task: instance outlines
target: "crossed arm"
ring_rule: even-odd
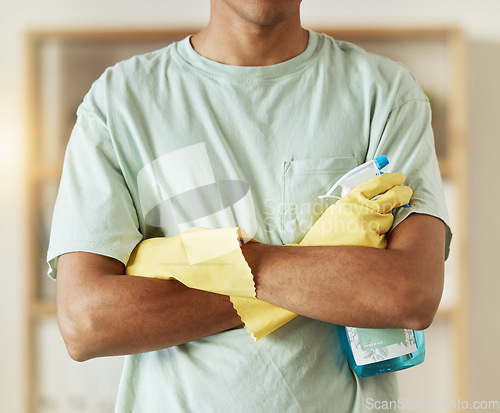
[[[445,227],[441,220],[427,215],[412,214],[395,228],[390,237],[387,250],[363,247],[323,246],[288,247],[253,243],[244,244],[242,250],[254,276],[258,298],[305,316],[336,324],[362,327],[423,329],[429,326],[438,307],[443,287]],[[60,329],[71,357],[79,361],[101,356],[131,354],[156,350],[184,343],[239,326],[241,322],[228,297],[188,288],[177,281],[125,276],[123,264],[112,258],[88,253],[76,252],[61,255],[58,266],[57,304]]]

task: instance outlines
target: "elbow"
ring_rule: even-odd
[[[413,312],[408,319],[406,328],[414,330],[424,330],[428,328],[432,323],[436,312],[428,311],[420,311],[418,312]]]
[[[84,362],[90,359],[91,357],[86,354],[88,353],[83,352],[82,349],[75,345],[71,342],[69,342],[65,339],[66,348],[69,356],[73,360],[77,362]]]
[[[398,312],[404,328],[415,330],[425,330],[431,325],[437,312],[442,294],[442,285],[424,285],[421,283],[417,285],[408,283],[404,288],[404,292],[401,292],[397,300]]]
[[[68,354],[72,360],[76,361],[77,362],[84,362],[91,359],[90,353],[86,352],[84,348],[77,344],[76,343],[65,340],[66,347]]]
[[[58,304],[57,315],[59,329],[69,355],[72,360],[79,362],[83,362],[93,358],[94,350],[91,345],[92,340],[88,339],[93,336],[91,327],[93,322],[87,317],[76,313],[74,306],[72,309],[62,308]]]

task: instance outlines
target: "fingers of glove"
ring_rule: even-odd
[[[394,220],[394,215],[387,213],[378,213],[373,210],[373,215],[367,216],[366,223],[363,223],[366,232],[373,232],[382,235],[388,232],[391,228],[393,224]]]
[[[357,192],[363,195],[366,199],[371,199],[378,195],[382,194],[392,188],[403,184],[406,178],[404,174],[400,173],[385,173],[371,179],[365,183],[361,184],[354,188],[352,192]]]
[[[411,188],[407,186],[395,186],[384,193],[375,199],[371,201],[372,207],[377,212],[384,214],[388,213],[395,208],[400,207],[409,203],[412,196],[413,192]]]

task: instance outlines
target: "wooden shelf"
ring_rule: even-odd
[[[56,317],[56,303],[51,300],[36,300],[32,302],[30,309],[31,316],[34,318],[39,318]]]
[[[62,172],[62,163],[57,163],[53,164],[46,162],[48,163],[42,163],[33,165],[31,169],[32,177],[33,181],[39,182],[50,181],[54,181],[59,182]]]
[[[441,174],[442,177],[444,178],[448,178],[450,175],[449,160],[445,157],[438,157],[438,161]]]

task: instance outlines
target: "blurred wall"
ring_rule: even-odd
[[[500,148],[500,42],[474,40],[469,43],[468,54],[468,64],[469,82],[468,86],[469,108],[469,157],[470,161],[469,184],[469,236],[470,253],[469,284],[470,306],[470,367],[471,375],[470,379],[471,395],[478,400],[500,399],[500,353],[496,349],[500,340],[500,323],[498,317],[500,310],[500,268],[498,264],[499,251],[500,217],[499,213],[500,203],[500,174],[497,160]]]
[[[305,26],[366,25],[393,25],[398,26],[452,24],[462,26],[471,42],[469,71],[471,78],[470,134],[471,178],[471,217],[470,221],[471,253],[471,312],[472,316],[471,381],[470,399],[486,400],[499,398],[497,386],[500,381],[498,374],[499,356],[491,355],[492,343],[500,342],[498,321],[492,321],[499,309],[495,295],[500,289],[500,272],[494,260],[496,249],[496,233],[500,231],[500,220],[495,217],[498,203],[498,173],[493,167],[500,144],[496,123],[498,118],[500,89],[498,84],[500,36],[500,2],[496,0],[422,0],[418,2],[406,0],[304,0],[302,9],[303,21]],[[0,226],[1,230],[0,253],[2,284],[0,291],[0,324],[3,330],[0,345],[0,412],[19,412],[22,406],[24,317],[24,281],[23,236],[26,230],[23,219],[25,213],[23,192],[25,137],[24,99],[25,95],[23,33],[29,28],[121,27],[168,26],[201,26],[208,20],[209,0],[174,1],[170,0],[146,0],[124,2],[120,0],[88,0],[84,2],[71,0],[0,0],[0,21],[2,33],[0,37]],[[481,214],[478,218],[474,199],[480,200]],[[496,196],[497,203],[489,200],[489,195]]]

